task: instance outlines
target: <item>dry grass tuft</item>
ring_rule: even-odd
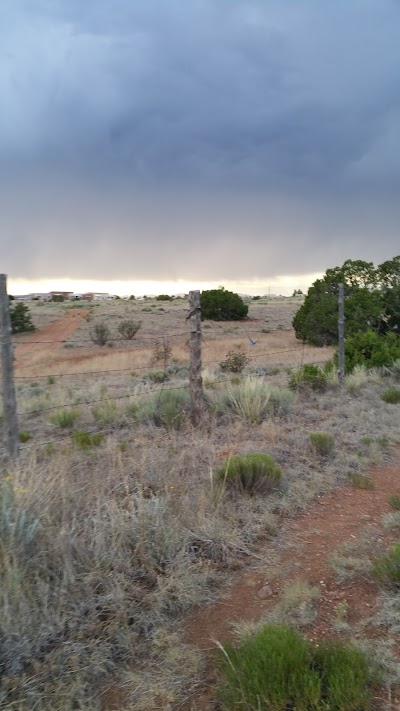
[[[315,604],[319,598],[320,592],[318,588],[310,586],[307,582],[297,581],[285,585],[282,591],[280,600],[272,612],[269,616],[270,621],[287,624],[296,628],[300,628],[305,627],[315,622],[317,615]]]

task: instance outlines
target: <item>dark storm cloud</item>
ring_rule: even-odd
[[[400,4],[394,0],[360,0],[325,3],[317,0],[94,0],[15,0],[0,7],[0,237],[7,270],[15,276],[49,276],[157,278],[232,278],[315,271],[350,256],[381,260],[398,253],[400,154]],[[194,244],[197,236],[201,242],[201,255]]]

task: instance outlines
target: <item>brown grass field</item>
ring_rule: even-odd
[[[251,303],[249,320],[242,323],[203,323],[203,353],[206,408],[203,424],[195,430],[188,420],[188,334],[186,302],[114,302],[97,305],[34,304],[31,311],[38,331],[15,338],[15,373],[22,445],[17,464],[8,465],[3,452],[0,494],[0,675],[0,708],[22,711],[206,711],[221,709],[216,700],[215,641],[244,635],[268,619],[287,621],[312,638],[353,639],[384,661],[385,675],[376,697],[376,708],[396,709],[400,682],[398,594],[378,587],[369,574],[371,559],[396,540],[397,521],[387,502],[389,495],[400,494],[400,472],[394,465],[400,439],[400,406],[384,403],[380,396],[396,375],[360,371],[349,376],[341,389],[333,372],[323,392],[287,389],[293,366],[330,360],[333,350],[305,347],[295,339],[290,320],[301,302],[297,298]],[[218,473],[232,454],[271,453],[282,471],[282,482],[272,493],[251,495],[218,482]],[[251,360],[242,375],[224,374],[218,365],[230,351],[244,351]],[[124,318],[143,322],[133,341],[121,341],[117,326]],[[315,431],[333,436],[332,452],[319,455],[308,438]],[[110,346],[95,346],[90,338],[94,326],[103,322],[111,329]],[[165,363],[159,356],[165,344],[171,348]]]

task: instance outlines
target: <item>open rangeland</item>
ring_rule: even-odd
[[[267,620],[285,620],[311,639],[354,639],[383,663],[385,672],[373,708],[398,708],[397,688],[400,683],[398,593],[372,579],[371,565],[397,538],[399,515],[387,500],[400,495],[400,472],[394,467],[400,441],[400,406],[385,403],[380,396],[396,375],[360,372],[339,389],[333,370],[320,390],[288,387],[293,366],[331,359],[332,350],[303,347],[295,338],[289,323],[300,301],[288,299],[251,304],[249,321],[238,323],[203,323],[205,414],[202,426],[194,430],[188,419],[188,334],[186,302],[115,302],[97,305],[33,305],[33,320],[40,327],[32,334],[16,338],[16,383],[22,444],[18,463],[10,466],[3,457],[0,511],[1,541],[0,708],[23,711],[124,710],[146,711],[217,710],[217,677],[214,660],[216,641],[239,638]],[[232,455],[271,454],[281,471],[281,479],[269,492],[231,485],[227,477]],[[249,359],[243,374],[223,372],[219,365],[229,351],[245,353]],[[122,340],[117,326],[125,319],[143,322],[132,341]],[[95,346],[91,337],[98,322],[109,327],[109,345]]]

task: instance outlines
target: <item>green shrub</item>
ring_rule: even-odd
[[[19,440],[21,443],[25,443],[31,439],[32,438],[32,434],[29,432],[25,431],[21,431],[19,434]]]
[[[85,431],[78,431],[73,433],[72,438],[73,442],[82,449],[88,449],[92,447],[96,447],[100,445],[103,440],[103,434],[97,433],[91,434]]]
[[[400,358],[400,337],[393,333],[389,333],[382,335],[374,331],[370,331],[356,333],[350,337],[346,337],[345,358],[345,364],[346,372],[350,372],[358,365],[363,365],[367,368],[380,367],[390,367],[397,358]]]
[[[389,404],[396,404],[400,403],[400,389],[396,387],[393,386],[388,388],[383,392],[381,397],[383,401]]]
[[[248,711],[287,711],[292,708],[298,711],[361,711],[370,708],[372,697],[371,688],[375,680],[369,668],[368,656],[357,648],[330,642],[317,646],[304,639],[295,631],[283,625],[267,625],[254,635],[246,638],[236,647],[228,643],[222,646],[218,658],[218,665],[223,681],[219,690],[219,697],[225,710],[235,711],[239,708]]]
[[[179,429],[182,423],[189,406],[190,402],[189,396],[186,390],[174,389],[167,389],[152,395],[141,403],[138,408],[136,418],[141,422],[146,423],[151,423],[157,426],[163,426],[174,429]]]
[[[110,339],[111,335],[109,327],[103,322],[95,324],[93,328],[90,332],[90,336],[94,344],[99,346],[103,346],[107,345]]]
[[[386,553],[376,557],[373,561],[370,572],[373,577],[381,586],[396,589],[400,589],[400,542],[392,546]]]
[[[173,296],[168,295],[164,294],[161,294],[156,297],[156,300],[161,301],[173,301]]]
[[[390,506],[396,510],[400,510],[400,496],[398,495],[393,495],[389,497],[388,502]]]
[[[259,453],[251,453],[253,454],[231,456],[226,462],[224,466],[218,469],[216,473],[216,477],[219,482],[225,484],[228,489],[241,493],[256,494],[266,494],[273,490],[280,483],[282,472],[271,455]]]
[[[54,384],[55,382],[55,380],[54,376],[48,376],[47,380],[47,384],[50,385]]]
[[[326,390],[328,385],[325,371],[319,366],[310,364],[306,364],[297,368],[292,371],[289,380],[289,387],[294,390],[312,390],[322,392]]]
[[[10,316],[11,320],[12,332],[14,334],[33,331],[35,330],[35,326],[32,322],[30,312],[28,306],[21,302],[14,305],[10,306]]]
[[[322,703],[321,707],[330,711],[352,711],[356,709],[369,709],[371,704],[371,686],[378,682],[377,674],[371,673],[369,656],[364,652],[353,646],[334,641],[330,641],[320,644],[314,651],[314,658],[316,667],[321,675],[322,687]]]
[[[118,330],[123,339],[132,340],[140,328],[142,322],[138,322],[131,320],[122,320],[118,327]]]
[[[241,373],[250,361],[250,360],[243,351],[229,351],[226,356],[224,361],[219,362],[220,367],[224,372]]]
[[[232,320],[242,320],[246,318],[248,313],[248,307],[238,294],[228,291],[223,288],[218,289],[208,290],[201,292],[201,318],[219,321]]]
[[[75,422],[80,414],[79,410],[73,409],[64,408],[55,412],[50,419],[51,423],[60,427],[61,428],[67,428],[72,427]]]
[[[335,443],[334,437],[328,433],[320,432],[316,432],[309,435],[309,439],[313,448],[318,455],[323,456],[327,456],[333,451]]]

